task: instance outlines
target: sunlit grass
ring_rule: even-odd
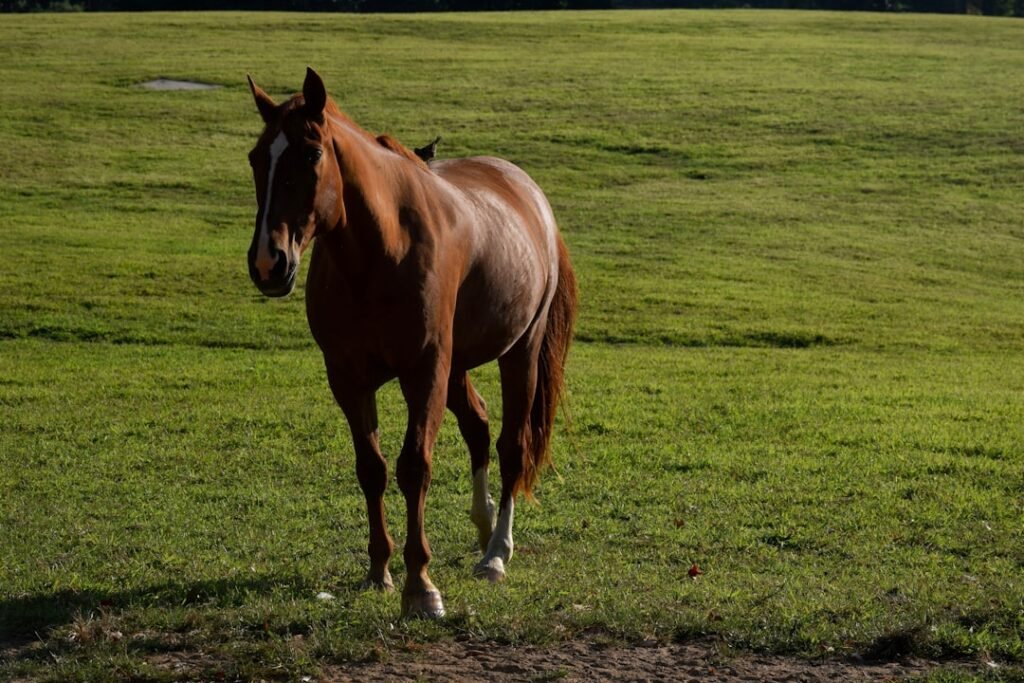
[[[0,215],[5,247],[0,277],[0,569],[0,672],[59,680],[175,676],[158,665],[161,652],[193,652],[197,670],[245,678],[306,676],[321,664],[395,652],[412,643],[456,637],[544,643],[595,629],[625,640],[715,635],[730,646],[783,653],[957,656],[999,661],[1005,673],[1024,660],[1024,432],[1024,204],[1023,24],[998,19],[740,11],[396,16],[387,17],[259,14],[8,16],[0,26],[0,74],[9,93],[0,122]],[[470,579],[476,534],[468,520],[469,461],[451,419],[439,439],[426,523],[450,617],[436,624],[398,622],[398,597],[357,591],[365,566],[365,522],[347,434],[305,324],[301,294],[284,301],[263,300],[248,281],[244,260],[255,208],[245,155],[260,127],[243,78],[247,71],[278,98],[299,87],[305,65],[313,64],[354,119],[415,146],[442,134],[441,155],[494,154],[516,160],[548,190],[576,263],[584,303],[569,374],[571,426],[562,424],[538,506],[521,505],[509,582],[495,588]],[[393,386],[380,393],[383,449],[393,458],[402,442],[404,408]],[[209,93],[148,92],[133,85],[157,75],[223,84]],[[492,405],[492,434],[501,425],[496,371],[484,367],[474,379]],[[393,486],[387,496],[396,540],[403,540],[401,497]]]

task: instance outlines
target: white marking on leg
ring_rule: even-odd
[[[512,530],[514,518],[514,510],[515,504],[514,499],[510,497],[505,507],[501,508],[489,546],[487,555],[501,558],[505,564],[512,558],[513,550]]]
[[[510,560],[513,554],[513,548],[512,529],[514,517],[514,501],[511,497],[505,506],[501,508],[498,519],[489,543],[487,552],[475,568],[474,573],[478,576],[485,577],[493,582],[502,580],[505,576],[505,566]]]
[[[268,279],[276,261],[271,257],[270,248],[270,237],[268,225],[268,217],[270,212],[276,166],[282,154],[288,146],[288,140],[282,130],[270,145],[270,162],[265,202],[257,244],[257,251],[255,266],[262,280]]]
[[[489,543],[495,522],[495,506],[489,490],[488,477],[488,468],[481,467],[473,474],[473,493],[470,518],[478,529],[481,544]]]

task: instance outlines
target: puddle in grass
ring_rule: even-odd
[[[193,81],[159,78],[137,84],[138,86],[146,89],[157,90],[212,90],[222,87],[218,85]]]

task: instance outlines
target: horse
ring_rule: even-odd
[[[512,532],[515,504],[520,492],[530,499],[541,469],[550,462],[550,439],[564,383],[564,370],[578,306],[577,284],[569,256],[546,195],[522,169],[499,158],[476,157],[425,162],[389,136],[374,137],[341,111],[314,70],[308,67],[301,92],[278,104],[248,76],[249,87],[265,127],[250,155],[258,207],[248,259],[250,278],[264,296],[281,297],[293,292],[301,256],[312,245],[304,303],[311,333],[323,355],[328,384],[351,429],[357,477],[365,498],[369,530],[369,567],[363,587],[393,590],[389,564],[394,545],[387,528],[383,499],[389,472],[379,444],[376,390],[397,377],[409,418],[395,476],[406,503],[407,538],[403,553],[407,572],[401,599],[403,617],[441,618],[446,614],[442,597],[427,573],[432,554],[424,529],[425,501],[431,479],[433,447],[446,407],[454,414],[469,451],[473,489],[470,515],[483,555],[472,572],[495,583],[503,579],[513,552]],[[496,443],[502,487],[497,509],[489,490],[490,436],[486,404],[471,382],[467,371],[496,359],[501,374],[502,428]]]

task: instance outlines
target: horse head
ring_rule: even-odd
[[[256,145],[249,154],[258,205],[253,239],[247,255],[250,275],[258,290],[270,297],[285,296],[293,291],[301,256],[316,236],[344,221],[344,206],[342,200],[342,178],[325,111],[329,103],[324,83],[315,71],[307,69],[302,92],[279,105],[249,78],[249,85],[265,127]]]

